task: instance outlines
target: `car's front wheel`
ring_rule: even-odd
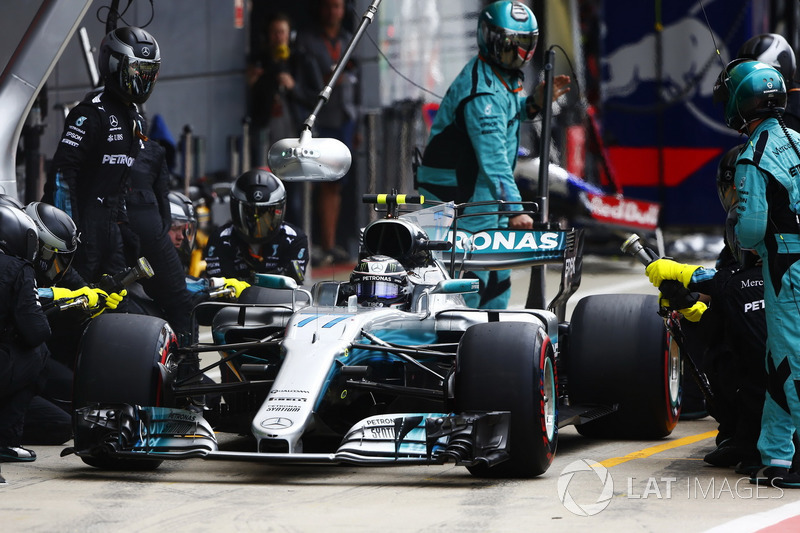
[[[481,411],[507,411],[511,412],[509,459],[492,467],[480,466],[468,467],[472,475],[499,477],[532,477],[545,473],[554,458],[557,444],[557,378],[552,344],[544,328],[537,324],[512,322],[494,322],[469,327],[460,341],[457,356],[454,391],[456,412]]]

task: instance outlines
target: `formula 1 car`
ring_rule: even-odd
[[[501,229],[474,234],[453,228],[459,206],[448,203],[397,215],[401,194],[379,198],[388,204],[387,217],[373,221],[363,231],[361,256],[383,255],[398,259],[408,270],[411,287],[407,308],[360,306],[347,281],[319,281],[308,291],[282,275],[258,275],[258,284],[244,290],[237,303],[204,302],[195,311],[196,320],[210,324],[214,343],[179,347],[168,322],[151,316],[107,313],[95,319],[83,336],[75,376],[75,438],[73,451],[89,465],[111,469],[155,468],[165,459],[199,458],[284,463],[387,465],[456,463],[481,476],[531,477],[545,473],[556,452],[558,429],[571,423],[588,436],[659,438],[672,432],[680,410],[680,352],[669,349],[655,295],[605,295],[584,297],[574,310],[571,323],[559,322],[556,311],[576,289],[581,275],[580,232],[542,227],[529,231]],[[563,270],[561,290],[548,309],[482,310],[466,307],[462,294],[477,290],[477,280],[451,276],[451,266],[478,269],[559,263]],[[221,450],[214,432],[252,433],[255,443],[251,452]],[[197,361],[203,352],[219,352],[219,361],[201,369]],[[200,378],[214,366],[221,368],[221,382],[211,383]]]

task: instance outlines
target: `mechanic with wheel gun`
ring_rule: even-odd
[[[800,423],[800,398],[796,384],[800,377],[800,323],[800,232],[800,220],[797,213],[800,200],[796,179],[800,163],[800,135],[786,128],[781,116],[787,99],[783,77],[775,68],[761,62],[740,58],[728,64],[719,76],[714,88],[714,99],[723,103],[725,122],[732,129],[748,134],[749,140],[736,160],[735,183],[738,199],[734,249],[755,250],[762,262],[767,333],[767,388],[758,443],[762,467],[750,476],[751,483],[772,485],[783,488],[800,488],[800,473],[791,470],[795,449],[792,438]],[[679,280],[686,287],[696,275],[708,275],[700,268],[664,259],[651,263],[647,270],[651,280],[656,286],[664,279]]]
[[[478,21],[477,36],[479,54],[468,62],[448,89],[436,114],[421,162],[416,171],[416,185],[419,192],[429,199],[451,201],[459,203],[495,200],[519,202],[521,197],[513,176],[519,144],[520,120],[534,118],[544,104],[544,83],[539,84],[531,97],[524,94],[522,69],[532,60],[538,37],[538,23],[532,11],[521,2],[504,0],[490,4],[481,11]],[[485,272],[468,272],[465,276],[480,279],[480,293],[463,295],[469,306],[483,308],[507,308],[510,297],[510,269]],[[494,228],[531,229],[534,221],[528,214],[514,216],[494,215],[465,218],[460,227],[473,232]],[[559,75],[554,78],[553,100],[568,92],[569,76]],[[499,210],[497,206],[472,208],[467,211]],[[507,209],[519,211],[523,206],[511,204]]]
[[[52,334],[46,344],[49,354],[46,364],[47,381],[39,395],[33,398],[27,412],[23,434],[23,443],[55,445],[64,443],[72,437],[71,408],[72,386],[72,370],[77,353],[79,340],[88,316],[96,316],[108,309],[116,309],[126,294],[124,290],[116,293],[89,286],[70,266],[79,242],[77,228],[71,218],[63,211],[48,204],[33,202],[24,208],[25,212],[35,223],[38,233],[38,250],[34,265],[39,298],[50,324]],[[76,300],[83,303],[80,312],[51,312],[63,306],[70,307]]]
[[[236,278],[252,282],[255,273],[268,273],[289,276],[299,283],[303,282],[308,259],[308,238],[300,228],[284,220],[286,193],[282,182],[273,173],[260,169],[247,171],[238,177],[231,188],[230,203],[232,221],[218,229],[209,239],[205,254],[206,274],[210,277]],[[237,297],[244,287],[237,288]]]
[[[712,405],[708,405],[710,413],[719,423],[715,449],[705,455],[704,461],[714,466],[725,467],[735,466],[737,473],[749,475],[760,466],[761,462],[757,447],[767,380],[765,363],[766,339],[762,267],[759,257],[751,252],[743,252],[737,248],[734,230],[737,219],[738,200],[734,183],[735,162],[744,145],[738,145],[727,151],[719,163],[716,178],[717,191],[726,215],[724,246],[717,259],[716,268],[710,269],[689,265],[673,265],[669,259],[661,259],[646,271],[658,283],[659,278],[670,279],[678,271],[692,271],[687,288],[711,297],[708,309],[704,313],[702,304],[697,312],[687,311],[689,321],[699,321],[697,327],[683,329],[688,339],[694,338],[693,348],[702,349],[714,400]]]

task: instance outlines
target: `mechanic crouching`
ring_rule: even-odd
[[[34,268],[32,262],[36,256],[38,237],[35,224],[24,212],[14,207],[0,206],[0,329],[0,407],[0,462],[33,461],[37,458],[34,451],[22,447],[23,426],[27,409],[31,400],[44,384],[44,372],[47,355],[44,343],[50,336],[50,326],[38,299]]]

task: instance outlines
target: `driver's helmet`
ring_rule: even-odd
[[[520,2],[504,0],[492,3],[481,11],[478,21],[477,37],[480,55],[492,64],[507,70],[519,70],[529,63],[533,57],[538,39],[538,24],[532,10]]]
[[[765,33],[753,37],[746,41],[740,48],[736,57],[750,59],[765,63],[777,69],[781,74],[786,82],[791,82],[794,78],[796,67],[796,61],[795,54],[791,47],[784,37],[778,34],[772,33]]]
[[[151,94],[157,79],[161,62],[159,46],[153,36],[143,29],[135,27],[122,27],[109,32],[101,42],[98,61],[100,74],[105,84],[105,88],[118,96],[125,102],[140,104],[145,102]]]
[[[174,229],[181,228],[185,239],[182,244],[186,246],[190,251],[193,247],[198,223],[192,202],[188,197],[181,193],[176,191],[170,191],[168,195],[171,217],[171,227]]]
[[[233,226],[237,234],[246,241],[252,244],[261,244],[269,242],[278,234],[284,219],[286,196],[284,185],[274,174],[265,170],[258,169],[247,171],[237,178],[231,189],[230,196],[230,206]]]
[[[32,262],[36,256],[38,248],[38,232],[35,223],[23,210],[7,205],[0,205],[0,250],[8,255]]]
[[[410,299],[410,290],[407,272],[401,263],[395,259],[382,255],[375,255],[361,259],[355,267],[350,277],[350,282],[356,295],[358,304],[373,307],[406,307]]]
[[[736,163],[739,154],[745,145],[741,144],[732,148],[725,153],[721,159],[718,166],[716,176],[716,183],[718,195],[721,203],[726,212],[730,211],[731,207],[736,206],[738,199],[734,180]]]
[[[726,124],[732,129],[743,131],[747,124],[757,119],[784,114],[787,97],[786,87],[783,78],[777,69],[764,63],[744,58],[737,58],[729,63],[718,77],[713,90],[714,101],[724,103],[724,115]]]
[[[59,282],[71,264],[79,242],[79,235],[76,225],[71,217],[64,211],[49,204],[41,202],[32,202],[25,207],[26,214],[31,218],[37,227],[39,240],[39,251],[34,265],[39,273],[43,275],[53,283]]]

